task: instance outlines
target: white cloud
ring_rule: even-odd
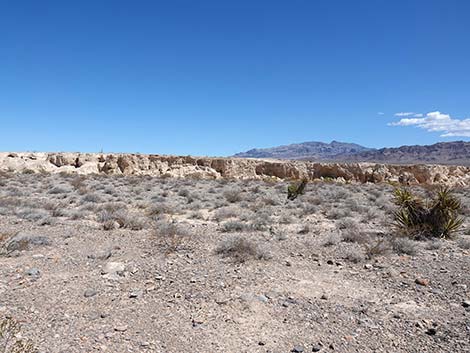
[[[454,119],[450,117],[450,115],[436,111],[425,114],[427,115],[413,113],[409,115],[397,115],[400,114],[406,114],[404,113],[398,113],[394,116],[413,116],[410,118],[402,118],[397,122],[389,123],[390,126],[415,126],[424,129],[429,132],[442,132],[441,137],[454,137],[458,136],[463,137],[470,137],[470,119]]]
[[[380,115],[384,115],[386,113],[382,112],[379,112],[376,114]]]
[[[397,117],[423,117],[423,114],[412,112],[400,112],[393,114]]]

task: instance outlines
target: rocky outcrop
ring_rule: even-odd
[[[395,165],[371,163],[319,163],[304,161],[294,161],[228,158],[218,158],[183,156],[172,156],[129,154],[55,153],[0,153],[0,171],[6,171],[36,173],[65,173],[121,175],[145,175],[166,177],[219,178],[254,179],[294,179],[307,178],[311,180],[325,178],[348,182],[370,182],[374,183],[387,182],[394,182],[404,184],[432,184],[441,183],[449,185],[470,185],[470,167],[437,165]]]

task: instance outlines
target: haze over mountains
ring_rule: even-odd
[[[270,148],[254,149],[234,155],[234,157],[243,158],[265,158],[322,161],[353,162],[372,162],[406,164],[422,163],[439,164],[464,165],[470,165],[470,142],[459,141],[438,143],[431,145],[425,145],[403,146],[395,148],[386,148],[378,149],[368,148],[357,144],[332,141],[331,143],[317,142],[308,142],[286,145]]]

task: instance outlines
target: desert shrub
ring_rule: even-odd
[[[214,214],[213,219],[217,221],[220,221],[225,219],[230,218],[236,217],[239,211],[237,208],[229,207],[222,207],[215,211]]]
[[[32,342],[28,340],[21,338],[21,328],[19,323],[15,320],[11,318],[5,318],[0,321],[0,348],[3,353],[33,353],[37,352]]]
[[[369,260],[377,256],[386,254],[390,249],[390,244],[385,238],[381,237],[379,237],[379,238],[371,240],[367,243],[363,243],[364,247],[366,256]]]
[[[460,238],[458,242],[458,246],[462,249],[470,249],[470,239],[468,238]]]
[[[292,215],[284,213],[279,218],[279,223],[282,224],[291,224],[295,221]]]
[[[415,255],[417,251],[416,250],[416,245],[415,241],[405,237],[396,237],[391,240],[391,245],[393,250],[398,254]]]
[[[155,224],[153,233],[160,244],[166,252],[174,252],[178,250],[183,244],[185,240],[189,235],[186,229],[182,228],[179,224],[174,221],[168,220],[158,220]]]
[[[368,235],[362,230],[359,228],[351,228],[349,229],[343,229],[341,232],[341,240],[345,242],[362,244],[367,242],[369,239]]]
[[[15,213],[17,217],[27,220],[32,221],[37,221],[42,219],[50,215],[47,212],[43,210],[39,210],[28,207],[17,209]]]
[[[177,213],[180,211],[176,205],[173,205],[166,202],[159,202],[161,203],[156,203],[152,205],[148,208],[147,214],[152,217],[158,215],[164,214],[168,215],[172,215]]]
[[[106,210],[102,210],[98,215],[98,220],[102,225],[104,230],[111,230],[116,228],[120,226],[119,225],[116,221],[114,217],[114,212]]]
[[[340,242],[341,238],[338,233],[330,233],[325,239],[322,244],[324,247],[328,247],[336,245]]]
[[[85,194],[81,199],[81,202],[84,203],[98,203],[102,202],[102,201],[101,197],[97,194],[91,193],[87,193],[89,194]]]
[[[355,219],[348,217],[341,219],[337,224],[338,229],[343,230],[347,229],[350,230],[356,230],[360,228],[358,223]]]
[[[292,183],[288,185],[287,190],[287,196],[288,200],[295,200],[297,197],[305,192],[305,188],[308,182],[308,180],[304,178],[300,182],[296,183]]]
[[[223,224],[221,230],[224,232],[241,232],[247,229],[247,225],[244,223],[237,221],[228,221]]]
[[[50,189],[48,193],[53,195],[54,194],[62,194],[69,193],[70,191],[70,190],[62,186],[56,186],[51,189]]]
[[[427,250],[436,250],[441,248],[442,244],[442,242],[438,240],[434,239],[432,239],[426,243],[425,248]]]
[[[122,227],[128,229],[136,231],[137,230],[141,230],[145,228],[147,224],[147,220],[142,217],[140,217],[136,215],[127,215],[124,220]]]
[[[241,191],[241,190],[237,188],[232,188],[234,189],[231,189],[224,191],[223,195],[228,202],[230,203],[234,203],[238,202],[242,200]]]
[[[234,237],[224,240],[218,245],[215,251],[216,253],[225,257],[230,257],[235,260],[240,262],[244,262],[250,259],[261,259],[266,260],[270,258],[270,257],[267,251],[254,242],[250,240],[245,237],[238,236],[234,236]]]
[[[395,224],[405,235],[417,239],[433,237],[448,238],[461,227],[463,220],[457,216],[462,204],[454,195],[450,189],[443,187],[434,194],[434,198],[430,200],[424,200],[420,197],[413,194],[408,190],[404,189],[396,189],[394,193],[395,203],[399,208],[394,214]]]
[[[263,231],[267,229],[271,224],[271,219],[270,215],[266,213],[261,212],[256,214],[252,220],[251,219],[250,225],[253,230],[259,231]]]
[[[364,260],[364,256],[365,258],[363,251],[359,248],[351,248],[347,249],[343,258],[353,263],[359,263]]]

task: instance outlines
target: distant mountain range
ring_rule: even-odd
[[[418,163],[435,164],[470,165],[470,142],[459,141],[451,142],[443,142],[430,145],[425,145],[403,146],[395,148],[386,148],[378,149],[368,148],[357,144],[332,141],[331,143],[317,142],[308,142],[261,149],[253,149],[246,152],[236,154],[234,157],[243,158],[261,158],[284,159],[323,161],[346,162],[373,162],[399,164],[414,164]]]

